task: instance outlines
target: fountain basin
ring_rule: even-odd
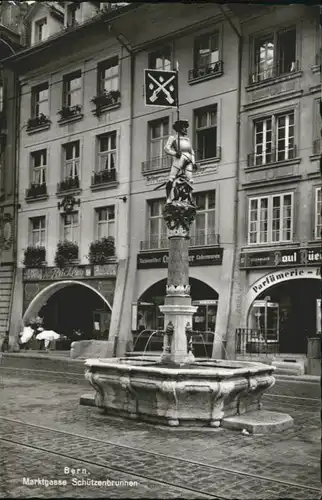
[[[275,367],[261,363],[207,359],[197,360],[192,365],[165,365],[153,356],[139,357],[128,358],[88,359],[85,363],[86,367],[85,376],[95,390],[95,405],[111,414],[171,426],[207,426],[220,427],[224,418],[260,410],[262,394],[276,382],[273,376]]]

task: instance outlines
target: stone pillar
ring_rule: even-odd
[[[198,308],[191,305],[190,289],[189,282],[189,231],[180,226],[175,229],[169,229],[168,233],[169,241],[169,252],[168,277],[166,290],[165,305],[159,307],[165,316],[164,330],[165,328],[167,338],[164,345],[169,347],[164,351],[160,361],[167,362],[172,362],[180,364],[185,363],[192,362],[194,358],[192,353],[190,352],[188,357],[188,350],[186,330],[192,325],[192,317]]]

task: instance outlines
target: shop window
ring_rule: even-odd
[[[104,171],[106,170],[111,171],[115,171],[116,167],[116,133],[115,131],[108,134],[103,135],[98,137],[98,171]]]
[[[106,92],[119,90],[119,60],[117,56],[103,62],[98,65],[98,95],[102,95]]]
[[[155,120],[149,123],[149,146],[148,151],[149,160],[160,159],[164,154],[164,148],[168,139],[169,135],[169,118],[167,117],[159,120]]]
[[[148,59],[148,65],[149,69],[161,70],[166,71],[171,71],[171,47],[169,46],[164,46],[158,50],[153,52],[149,54]]]
[[[115,206],[109,206],[107,207],[101,207],[96,209],[96,234],[98,240],[104,237],[111,237],[115,238]]]
[[[33,88],[32,91],[32,117],[40,117],[40,115],[49,116],[49,91],[48,82]]]
[[[159,199],[148,202],[148,244],[150,249],[168,248],[167,228],[166,224],[163,218],[163,210],[165,203],[165,199]]]
[[[215,212],[216,200],[215,191],[199,193],[194,195],[194,202],[197,207],[196,219],[195,220],[191,227],[190,234],[190,241],[191,245],[200,246],[212,244],[216,243],[217,241],[215,233]]]
[[[217,106],[213,106],[211,107],[202,109],[195,111],[195,120],[196,142],[196,155],[198,160],[206,160],[218,157],[217,138]]]
[[[78,212],[73,212],[75,213],[65,214],[62,216],[63,220],[63,240],[66,241],[70,241],[76,243],[80,242],[79,241],[79,216]]]
[[[254,50],[253,71],[250,77],[250,83],[255,83],[263,81],[299,70],[296,59],[296,31],[295,26],[286,30],[272,33],[254,38]]]
[[[296,157],[296,149],[294,139],[295,130],[294,115],[294,111],[286,113],[271,116],[254,121],[254,153],[250,157],[249,166],[259,166],[276,162],[288,160],[292,159]]]
[[[80,154],[80,141],[76,141],[63,145],[63,173],[64,179],[79,179]]]
[[[29,245],[34,246],[45,246],[46,228],[46,218],[45,216],[42,216],[38,217],[30,218],[29,221],[30,225],[29,226]]]
[[[285,242],[292,241],[293,227],[293,193],[291,193],[259,197],[249,199],[248,245],[259,244]]]
[[[44,40],[47,36],[47,20],[48,19],[44,18],[36,22],[35,23],[35,42],[40,42]]]
[[[81,69],[71,74],[64,76],[63,81],[63,106],[70,108],[76,106],[81,106],[81,92],[82,86]]]
[[[314,233],[315,235],[315,239],[321,239],[322,235],[322,198],[321,189],[320,187],[316,189],[315,194],[315,229]]]

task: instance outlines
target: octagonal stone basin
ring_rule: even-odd
[[[263,363],[206,359],[198,359],[192,364],[179,365],[162,363],[154,356],[139,356],[128,358],[94,359],[85,360],[85,377],[95,390],[95,403],[97,407],[104,409],[107,413],[169,426],[188,425],[219,427],[223,418],[261,409],[261,397],[275,382],[273,375],[275,367]]]

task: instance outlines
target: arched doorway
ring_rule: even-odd
[[[215,290],[205,283],[195,278],[190,278],[189,283],[191,287],[191,293],[192,303],[198,307],[198,309],[193,318],[193,329],[203,331],[215,331],[216,320],[219,296]],[[163,279],[154,284],[145,291],[140,297],[138,301],[138,330],[145,328],[153,330],[156,329],[162,329],[164,326],[164,316],[160,311],[159,306],[164,304],[164,300],[166,292],[166,286],[167,280]]]
[[[318,319],[317,315],[318,303],[321,293],[321,284],[319,279],[304,279],[288,280],[268,288],[257,296],[248,311],[248,328],[260,330],[272,343],[274,340],[278,343],[279,353],[306,354],[307,348],[307,338],[315,336],[318,330]]]
[[[33,300],[25,312],[23,320],[26,325],[31,317],[40,316],[43,320],[43,325],[44,329],[53,330],[66,337],[66,341],[58,343],[60,349],[69,349],[71,342],[76,340],[97,339],[107,339],[109,334],[109,328],[111,316],[111,307],[103,296],[96,290],[83,282],[70,281],[55,283],[42,290]]]

